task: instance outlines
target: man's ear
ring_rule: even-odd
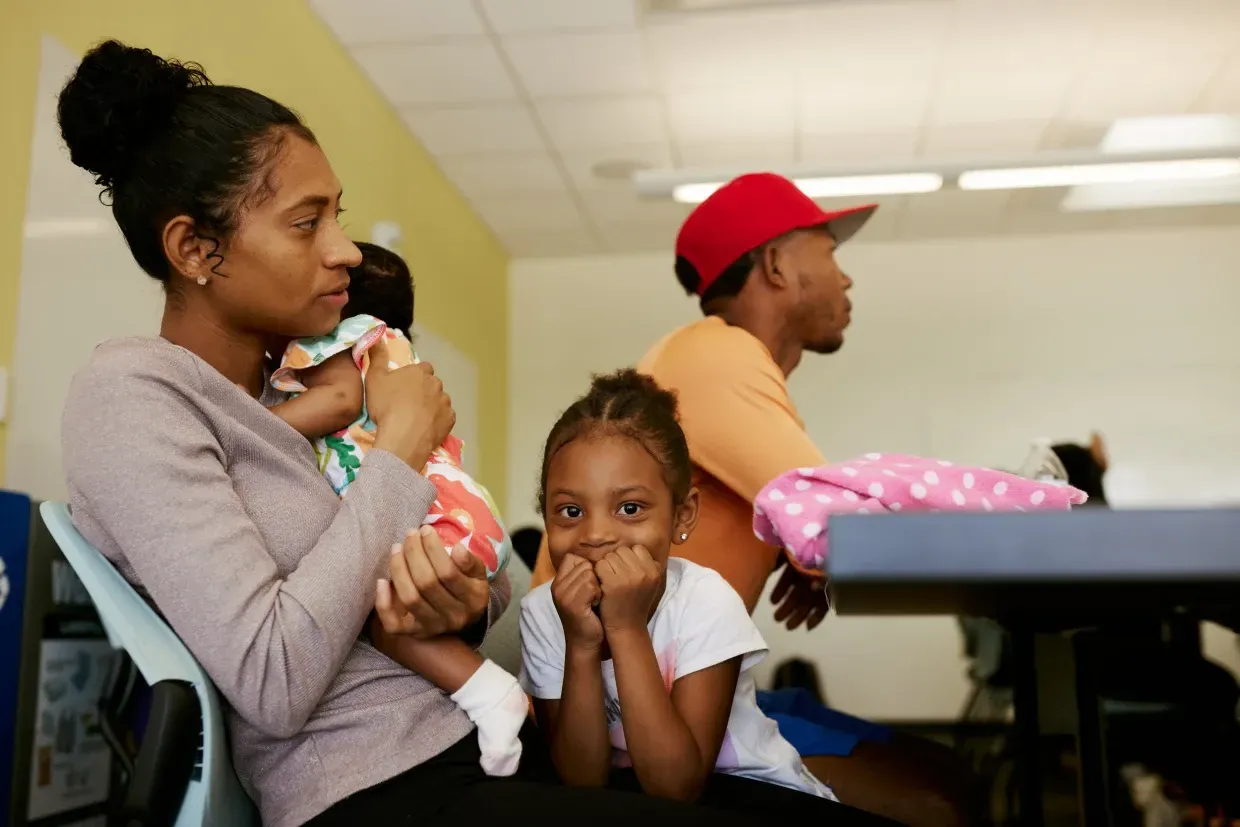
[[[691,487],[683,503],[678,510],[674,528],[673,543],[678,544],[685,542],[695,529],[699,514],[700,499],[699,492],[695,487]]]
[[[788,275],[784,270],[784,264],[787,258],[781,250],[779,245],[773,243],[765,246],[761,249],[757,258],[762,277],[774,287],[781,289],[786,288],[789,284]]]
[[[165,225],[162,237],[164,252],[169,263],[171,280],[182,278],[195,282],[201,277],[211,278],[215,274],[212,269],[213,264],[219,262],[213,255],[218,253],[216,241],[199,235],[194,220],[187,215],[181,215],[173,218]]]
[[[1109,464],[1109,458],[1102,435],[1098,432],[1092,432],[1089,446],[1090,452],[1094,460],[1103,472],[1107,471]]]

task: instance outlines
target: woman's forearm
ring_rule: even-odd
[[[647,631],[643,628],[620,634],[609,634],[608,641],[614,660],[617,686],[628,753],[643,791],[651,795],[685,801],[697,800],[710,768],[704,768],[701,752],[693,735],[674,707],[669,690],[666,686]]]
[[[551,747],[552,759],[563,782],[569,786],[606,786],[610,769],[611,747],[606,716],[600,656],[598,650],[575,650],[570,646],[566,655],[564,682],[556,720],[553,729]]]

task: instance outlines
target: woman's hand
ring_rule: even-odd
[[[434,449],[441,445],[454,426],[456,418],[449,398],[428,362],[393,369],[389,369],[385,351],[377,346],[365,379],[366,403],[368,412],[379,428],[375,448],[390,451],[420,472]]]
[[[391,580],[378,581],[375,606],[378,621],[386,633],[425,639],[444,634],[455,634],[469,627],[482,617],[488,607],[490,591],[484,565],[461,545],[454,548],[450,557],[434,529],[424,526],[419,530],[411,531],[402,545],[394,545],[390,563]]]
[[[604,640],[603,628],[595,609],[602,594],[597,576],[588,561],[574,554],[566,554],[551,586],[553,601],[563,625],[567,646],[584,650],[599,650]]]
[[[600,616],[606,633],[630,629],[646,629],[652,609],[659,598],[663,579],[663,569],[641,545],[630,548],[621,548],[606,555],[595,567],[603,596],[600,603]]]

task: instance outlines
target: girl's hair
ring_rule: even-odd
[[[559,450],[576,439],[613,435],[621,435],[639,442],[661,466],[664,480],[672,492],[673,503],[678,506],[685,501],[691,486],[690,456],[684,433],[678,422],[676,397],[673,392],[660,388],[652,379],[632,369],[624,369],[612,374],[594,376],[589,392],[566,410],[551,430],[544,449],[538,507],[540,514],[545,514],[548,470],[552,459]]]
[[[171,271],[163,249],[163,228],[174,216],[187,215],[194,221],[196,234],[213,242],[214,269],[224,262],[221,252],[238,223],[241,207],[260,203],[275,192],[271,171],[288,134],[315,143],[315,136],[290,109],[256,92],[238,87],[213,85],[199,65],[163,59],[149,51],[109,40],[89,51],[58,97],[58,122],[73,163],[93,174],[138,264],[151,276],[169,286]]]
[[[411,329],[414,317],[414,284],[408,267],[401,256],[381,246],[365,242],[356,242],[362,254],[362,261],[358,266],[350,268],[349,300],[342,314],[346,318],[361,314],[373,316],[384,322],[389,328],[400,331],[412,341]]]

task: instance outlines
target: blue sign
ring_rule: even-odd
[[[26,593],[26,574],[31,522],[31,500],[28,496],[0,490],[0,820],[6,818],[11,806],[13,764],[15,747],[19,673],[21,658],[23,612]]]

